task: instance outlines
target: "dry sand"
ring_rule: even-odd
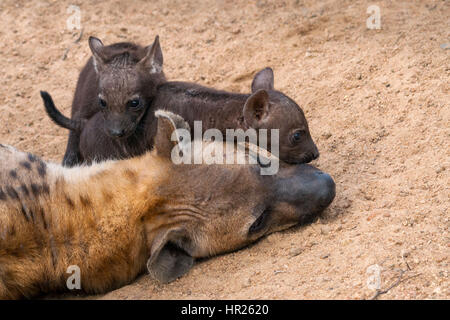
[[[313,163],[334,177],[337,185],[337,197],[316,223],[271,235],[249,248],[200,262],[184,277],[168,285],[158,284],[144,275],[128,286],[107,294],[102,298],[151,299],[293,299],[316,298],[363,299],[372,297],[375,292],[367,287],[368,268],[376,263],[381,269],[381,288],[385,289],[397,280],[400,270],[406,270],[402,281],[379,299],[449,299],[449,223],[450,51],[440,47],[450,41],[450,1],[375,1],[381,7],[381,30],[366,29],[367,8],[373,1],[300,0],[276,1],[135,1],[131,2],[63,1],[22,1],[2,0],[0,4],[0,67],[2,71],[0,91],[0,141],[58,162],[62,159],[68,132],[54,125],[45,114],[38,90],[49,90],[59,107],[68,114],[78,74],[90,54],[87,43],[88,35],[97,35],[107,44],[127,40],[149,45],[159,33],[164,54],[167,79],[189,81],[237,92],[249,92],[252,77],[257,70],[270,65],[275,71],[275,87],[296,100],[306,113],[313,136],[321,152],[321,158]],[[71,45],[79,33],[66,28],[67,8],[72,4],[80,6],[84,34],[79,44]],[[60,59],[69,46],[66,60]]]

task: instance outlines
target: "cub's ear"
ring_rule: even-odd
[[[159,40],[159,36],[157,35],[152,45],[146,47],[146,56],[139,61],[140,65],[151,73],[161,73],[163,68],[163,56]]]
[[[95,37],[90,36],[92,37],[89,37],[89,46],[93,55],[94,61],[94,66],[96,71],[98,72],[99,68],[104,64],[104,59],[103,50],[104,46],[101,40]]]
[[[189,271],[192,267],[194,263],[194,258],[187,253],[182,247],[190,246],[184,231],[179,229],[174,230],[164,231],[157,235],[152,244],[150,257],[147,262],[147,268],[151,276],[162,283],[168,283],[175,280]]]
[[[261,89],[270,90],[274,90],[274,75],[273,70],[269,67],[267,67],[256,74],[252,82],[251,88],[253,93]]]
[[[266,90],[260,89],[251,95],[247,100],[244,106],[243,111],[244,120],[248,126],[253,128],[258,129],[264,120],[269,114],[269,98],[268,94]]]
[[[180,116],[171,112],[163,110],[158,110],[154,113],[158,120],[157,123],[157,130],[154,141],[154,147],[158,155],[163,157],[170,158],[174,147],[178,144],[180,151],[183,151],[185,146],[190,143],[190,125]]]

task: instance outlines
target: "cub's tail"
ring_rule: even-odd
[[[80,133],[84,127],[85,121],[79,120],[74,120],[67,117],[62,114],[55,106],[52,98],[48,92],[44,91],[40,91],[41,96],[43,100],[46,111],[48,115],[52,120],[54,122],[58,125],[64,128]]]

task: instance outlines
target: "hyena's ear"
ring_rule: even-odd
[[[243,110],[243,114],[245,122],[248,126],[256,129],[259,128],[262,123],[267,117],[269,114],[269,98],[268,94],[266,90],[260,89],[254,93],[249,97],[245,103]]]
[[[274,88],[274,75],[273,70],[269,67],[267,67],[256,74],[252,82],[251,89],[252,87],[252,93],[256,92],[258,90],[262,89],[269,90],[273,90]]]
[[[163,283],[168,283],[175,280],[189,271],[192,267],[194,263],[194,258],[187,253],[183,248],[188,248],[190,244],[186,236],[186,232],[180,229],[163,231],[155,237],[151,246],[151,250],[150,257],[147,262],[147,269],[152,277]]]
[[[104,57],[103,50],[104,46],[101,40],[95,37],[91,36],[90,38],[89,36],[89,46],[93,55],[94,65],[96,71],[98,72],[99,68],[100,70],[104,63]]]
[[[149,72],[153,74],[154,73],[161,73],[163,68],[163,56],[159,40],[159,36],[157,35],[152,45],[147,46],[146,49],[146,56],[139,61],[139,64]]]
[[[190,143],[190,125],[180,116],[171,112],[163,110],[158,110],[154,113],[158,120],[157,123],[157,130],[154,142],[154,148],[159,156],[171,158],[172,151],[178,144],[178,151],[184,151]]]

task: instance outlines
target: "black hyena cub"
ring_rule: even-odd
[[[72,105],[72,112],[70,120],[64,117],[55,109],[46,109],[52,119],[57,118],[65,120],[57,123],[68,129],[71,129],[64,159],[62,165],[71,167],[85,161],[79,151],[80,132],[85,122],[101,110],[104,117],[105,132],[113,138],[126,138],[133,134],[143,118],[156,92],[157,86],[166,81],[163,71],[163,57],[158,35],[151,46],[143,47],[130,42],[117,43],[105,47],[99,38],[89,37],[89,45],[93,55],[80,73]],[[80,130],[72,130],[77,127]]]

